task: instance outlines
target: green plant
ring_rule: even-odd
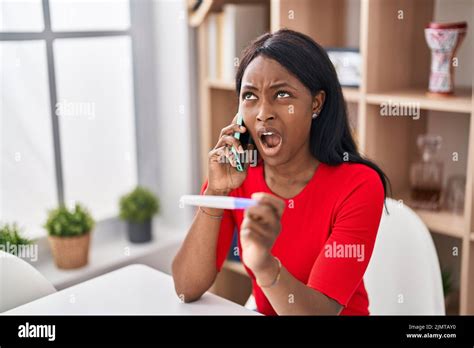
[[[152,218],[154,214],[158,213],[159,209],[159,202],[156,196],[146,188],[138,186],[131,192],[121,197],[120,202],[120,218],[131,222],[142,223]]]
[[[0,243],[6,251],[8,248],[8,246],[17,245],[28,245],[33,244],[31,240],[23,237],[20,235],[20,231],[18,227],[15,223],[11,224],[6,223],[0,226]]]
[[[446,269],[445,268],[442,272],[442,280],[444,296],[446,297],[447,296],[452,292],[453,288],[452,274],[450,270]]]
[[[76,204],[73,209],[69,209],[63,205],[60,206],[56,209],[49,211],[48,218],[44,226],[47,230],[50,236],[67,237],[80,236],[89,233],[95,225],[95,223],[89,212],[80,204]]]

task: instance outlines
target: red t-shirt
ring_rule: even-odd
[[[368,315],[368,296],[363,283],[363,277],[372,253],[381,217],[384,200],[384,189],[380,178],[376,171],[366,165],[349,163],[333,166],[320,163],[310,181],[301,192],[291,199],[285,199],[287,204],[281,219],[282,229],[273,246],[272,253],[293,276],[308,286],[319,291],[344,306],[341,315]],[[225,210],[221,223],[217,247],[217,268],[219,272],[229,252],[235,227],[240,231],[240,226],[243,220],[243,210]],[[249,198],[255,192],[263,192],[272,193],[265,181],[263,161],[254,167],[249,167],[247,177],[241,186],[231,192],[230,196]],[[245,267],[251,278],[258,311],[266,315],[277,315],[258,284],[249,268]],[[238,237],[239,255],[242,255],[240,241]],[[207,186],[207,182],[202,186],[201,195]]]

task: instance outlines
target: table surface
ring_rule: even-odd
[[[173,280],[171,276],[157,270],[141,264],[133,264],[100,276],[39,299],[6,312],[3,314],[14,315],[260,315],[244,307],[210,293],[206,293],[197,301],[190,303],[181,302],[175,291]]]

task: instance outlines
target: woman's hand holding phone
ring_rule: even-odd
[[[238,139],[233,136],[235,132],[244,133],[248,131],[246,128],[237,124],[238,115],[236,115],[231,124],[225,127],[221,130],[220,137],[215,147],[210,151],[208,156],[209,160],[208,165],[208,187],[205,193],[216,195],[228,195],[233,189],[237,188],[242,184],[246,177],[248,171],[237,171],[237,162],[231,147],[234,147],[238,155],[243,154],[245,150]],[[246,169],[249,163],[246,163],[244,167]]]

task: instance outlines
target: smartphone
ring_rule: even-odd
[[[245,133],[235,132],[234,133],[234,138],[240,140],[241,144],[244,149],[244,150],[248,148],[248,145],[253,143],[253,141],[250,135],[250,133],[248,129],[247,128]],[[241,172],[244,171],[244,167],[241,162],[239,154],[233,145],[231,150],[236,160],[236,169]],[[243,121],[243,117],[241,113],[239,113],[238,116],[237,120],[237,124],[241,126],[245,126],[244,122]]]

